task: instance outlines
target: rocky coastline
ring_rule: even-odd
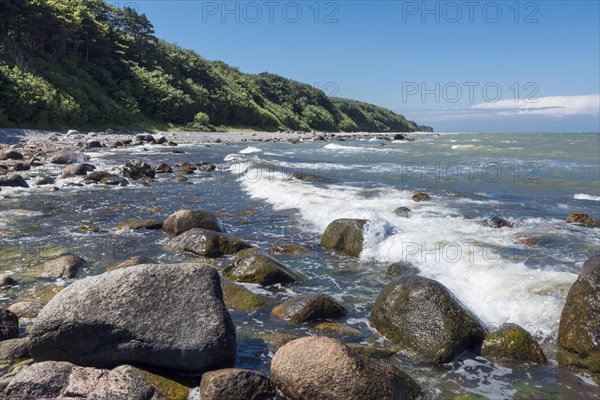
[[[275,305],[242,286],[247,283],[258,284],[265,290],[302,284],[306,277],[277,258],[279,254],[290,253],[302,257],[306,249],[293,243],[271,249],[256,248],[249,240],[226,233],[217,214],[199,207],[177,211],[166,219],[130,219],[122,222],[119,229],[164,231],[165,250],[193,255],[195,263],[161,264],[143,256],[133,257],[97,276],[77,277],[87,260],[71,254],[57,254],[34,268],[39,277],[69,279],[70,284],[44,302],[15,303],[0,312],[0,358],[10,363],[7,373],[0,378],[0,399],[65,398],[111,399],[192,399],[196,389],[202,399],[329,399],[333,400],[428,399],[420,384],[402,369],[379,360],[371,351],[344,343],[344,337],[352,336],[352,328],[339,322],[348,311],[336,298],[318,293],[300,295]],[[479,355],[499,365],[545,364],[549,362],[538,342],[521,326],[509,324],[490,330],[441,283],[419,276],[413,266],[392,264],[388,272],[390,279],[371,307],[370,323],[394,349],[413,361],[433,366]],[[57,179],[82,178],[82,185],[121,186],[152,181],[160,174],[170,174],[184,183],[187,174],[199,169],[210,174],[217,166],[206,162],[151,165],[138,159],[126,162],[119,174],[97,169],[86,154],[121,147],[165,146],[177,152],[182,145],[236,142],[350,140],[357,134],[295,133],[141,133],[121,134],[110,131],[94,133],[0,130],[0,198],[4,188],[52,187]],[[586,260],[580,276],[570,291],[560,320],[557,360],[562,367],[584,371],[600,381],[600,253]],[[292,324],[314,324],[321,327],[319,336],[287,337],[278,340],[269,375],[236,367],[236,328],[230,314],[268,307],[274,317]],[[320,247],[352,259],[360,255],[368,220],[340,219],[332,222],[322,235]],[[589,216],[573,215],[564,222],[595,228],[599,223]],[[490,229],[511,229],[511,223],[497,216],[488,221]],[[51,165],[56,175],[30,174],[31,167]],[[19,331],[19,320],[32,319],[32,327],[25,333]],[[427,193],[414,193],[413,202],[434,201]],[[413,137],[378,134],[388,140],[409,140]],[[19,285],[9,276],[2,276],[2,286]],[[405,208],[396,215],[408,215],[411,209]],[[310,180],[306,175],[295,179]]]

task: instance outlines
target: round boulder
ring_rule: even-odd
[[[503,324],[500,329],[494,332],[489,332],[486,336],[481,349],[481,355],[489,360],[498,364],[511,365],[520,363],[545,364],[547,360],[538,342],[532,337],[530,333],[518,325],[514,324]]]
[[[11,175],[6,175],[0,176],[0,187],[14,187],[29,188],[28,184],[22,176],[17,174],[9,174]]]
[[[258,372],[249,370],[232,368],[230,369],[223,369],[209,372],[203,375],[200,386],[200,395],[202,400],[268,400],[275,397],[275,388],[268,377]]]
[[[326,319],[335,319],[343,317],[347,314],[347,310],[332,297],[324,294],[311,293],[311,294],[302,295],[289,299],[278,306],[272,311],[273,315],[279,318],[292,321],[296,323],[301,323]]]
[[[147,264],[118,270],[76,281],[53,298],[38,315],[30,335],[30,353],[36,361],[52,360],[73,362],[83,366],[110,367],[128,363],[149,365],[171,370],[200,373],[215,369],[233,366],[236,358],[236,339],[235,328],[223,301],[219,277],[214,268],[196,264],[161,265]]]
[[[81,163],[89,160],[89,156],[82,153],[71,151],[58,151],[51,157],[50,162],[54,164],[66,164]]]
[[[259,249],[250,248],[241,251],[236,254],[232,264],[227,267],[223,270],[223,275],[228,279],[236,282],[255,283],[264,286],[280,283],[292,283],[300,280],[304,277],[274,258],[264,253]]]
[[[191,211],[193,210],[181,210],[169,216],[167,220],[164,222],[163,229],[169,236],[177,236],[184,232],[194,228],[198,228],[216,231],[217,232],[224,232],[216,216],[212,213],[207,211],[201,210]]]
[[[338,219],[329,224],[321,238],[321,247],[328,249],[333,249],[341,252],[347,255],[356,257],[359,256],[362,250],[364,237],[364,228],[368,221],[359,219]]]
[[[416,202],[420,202],[428,200],[430,200],[430,196],[426,193],[422,192],[418,192],[412,195],[412,200]]]
[[[34,268],[41,269],[41,273],[43,276],[57,278],[75,278],[79,270],[86,265],[86,261],[78,256],[70,255],[65,255],[45,262],[39,266]]]
[[[570,289],[561,315],[558,334],[558,343],[557,358],[560,364],[584,368],[594,373],[600,373],[600,253],[586,260],[583,266],[580,275]]]
[[[458,355],[464,351],[480,346],[485,336],[486,331],[481,321],[463,306],[446,287],[435,280],[413,275],[399,278],[385,286],[372,309],[371,324],[390,340],[412,355],[417,360],[434,363],[443,363],[451,361]]]
[[[184,232],[171,240],[165,247],[169,250],[185,252],[204,257],[219,257],[225,254],[234,254],[244,249],[251,248],[251,244],[240,239],[231,236],[225,235],[215,231],[198,228],[194,228]]]
[[[326,337],[305,337],[287,343],[276,352],[271,364],[271,378],[281,392],[290,399],[295,400],[315,399],[324,400],[341,400],[422,399],[423,395],[419,385],[407,374],[395,366],[381,364],[362,358],[351,351],[348,347],[338,340]]]

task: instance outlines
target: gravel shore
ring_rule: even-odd
[[[197,144],[221,142],[225,143],[244,142],[279,141],[314,140],[331,140],[337,137],[349,138],[370,136],[393,136],[393,133],[346,133],[342,132],[336,133],[314,132],[196,132],[159,132],[151,132],[156,136],[164,135],[167,140],[182,144]],[[114,133],[98,132],[83,132],[79,135],[75,134],[67,135],[67,131],[49,131],[29,129],[0,129],[0,144],[14,145],[29,142],[35,143],[44,142],[74,142],[93,138],[105,142],[115,142],[121,140],[132,139],[141,132]],[[417,135],[421,133],[410,133],[409,136]]]

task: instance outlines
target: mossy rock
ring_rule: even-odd
[[[264,253],[259,249],[250,248],[239,251],[235,256],[232,264],[227,267],[223,270],[223,275],[230,280],[236,282],[255,283],[264,286],[280,283],[292,283],[302,280],[303,276],[281,262],[270,256]]]
[[[412,195],[412,200],[416,202],[420,202],[430,200],[431,197],[426,193],[422,192],[417,192]]]
[[[419,273],[419,269],[415,267],[409,262],[397,262],[388,266],[386,274],[386,278],[390,279],[394,279],[398,278],[402,276],[411,275],[415,275]]]
[[[359,331],[346,324],[341,323],[329,322],[323,322],[313,327],[314,330],[325,333],[338,335],[351,337],[355,337],[360,335]]]
[[[390,357],[398,353],[399,349],[395,348],[381,347],[369,345],[361,344],[349,344],[348,347],[355,353],[367,358],[378,359],[385,359]]]
[[[223,279],[222,278],[221,283],[223,291],[224,300],[227,306],[237,311],[246,312],[255,310],[267,304],[267,302],[264,298],[241,285],[236,284]]]
[[[292,244],[279,244],[274,246],[270,250],[271,254],[283,254],[300,255],[309,252],[309,249],[298,245]]]
[[[57,294],[65,288],[63,287],[52,285],[39,285],[35,287],[22,292],[18,298],[15,302],[38,302],[47,303]]]
[[[187,386],[163,376],[144,370],[135,367],[129,366],[129,371],[142,378],[145,380],[151,385],[156,388],[159,393],[167,400],[186,400],[189,396],[190,388]]]
[[[586,369],[595,374],[600,373],[600,325],[597,321],[600,321],[600,253],[585,261],[579,277],[572,286],[568,294],[560,319],[558,335],[558,342],[557,357],[559,364]]]
[[[347,313],[347,309],[330,296],[318,293],[311,293],[309,294],[301,295],[287,300],[273,309],[272,314],[279,318],[291,321],[298,324],[306,322],[328,319],[334,319],[344,317]]]
[[[321,245],[323,248],[336,250],[344,254],[355,257],[359,256],[363,247],[364,233],[364,229],[368,221],[359,219],[339,219],[330,223],[321,237]]]
[[[498,364],[511,365],[522,363],[545,364],[547,360],[538,342],[523,328],[515,324],[504,324],[496,332],[488,332],[481,348],[481,355],[489,360]]]
[[[267,343],[271,345],[275,351],[286,344],[300,337],[294,333],[284,332],[272,332],[270,333],[266,333],[258,335],[258,339],[259,338],[263,340]]]
[[[600,227],[600,221],[586,214],[570,214],[565,222],[577,225],[587,227]]]

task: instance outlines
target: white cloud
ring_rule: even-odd
[[[479,110],[485,110],[499,116],[530,115],[537,115],[555,117],[582,115],[598,116],[600,113],[600,94],[593,95],[557,96],[541,97],[537,99],[523,100],[516,102],[513,100],[503,100],[493,103],[480,103],[473,106],[472,109]]]

